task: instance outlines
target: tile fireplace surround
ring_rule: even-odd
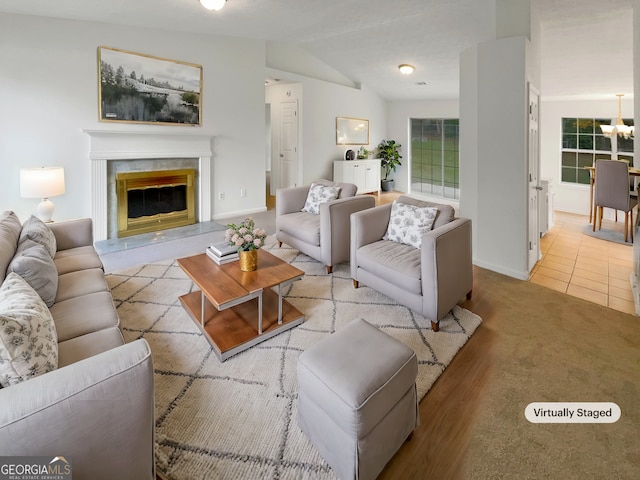
[[[108,212],[109,208],[108,187],[110,181],[108,177],[108,161],[135,161],[148,160],[155,163],[165,161],[170,162],[176,159],[194,159],[197,163],[199,182],[197,188],[196,209],[198,222],[206,222],[211,220],[211,165],[213,136],[200,134],[160,132],[156,133],[104,130],[83,130],[90,138],[89,160],[91,161],[91,215],[94,221],[94,241],[105,240],[109,238]]]

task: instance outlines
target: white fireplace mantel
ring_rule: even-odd
[[[211,182],[212,136],[195,133],[142,132],[107,130],[83,130],[90,138],[89,158],[91,162],[91,210],[94,226],[94,241],[104,240],[108,238],[107,175],[107,162],[113,160],[199,158],[198,221],[202,222],[211,220]]]

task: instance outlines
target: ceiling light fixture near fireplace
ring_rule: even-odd
[[[200,0],[200,2],[205,9],[211,10],[218,11],[222,9],[225,5],[226,4],[226,0]]]

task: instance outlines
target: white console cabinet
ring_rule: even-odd
[[[376,192],[380,195],[380,174],[381,166],[380,159],[365,159],[363,160],[339,161],[334,161],[333,173],[335,182],[352,183],[356,185],[358,194]]]

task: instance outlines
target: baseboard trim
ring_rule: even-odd
[[[526,271],[518,271],[510,269],[494,264],[490,262],[485,262],[480,260],[474,259],[473,264],[479,267],[483,268],[505,275],[524,281],[528,281],[530,277],[530,272]]]

